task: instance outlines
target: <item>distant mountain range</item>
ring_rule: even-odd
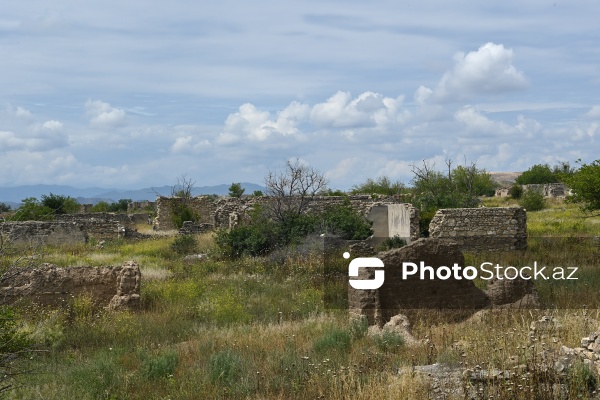
[[[121,199],[130,199],[134,201],[141,201],[145,200],[154,201],[158,195],[170,196],[172,191],[172,186],[168,186],[154,187],[130,190],[103,188],[96,187],[84,188],[78,188],[62,185],[23,185],[25,186],[5,187],[0,187],[0,201],[15,208],[18,207],[22,200],[29,197],[33,197],[40,199],[42,195],[46,195],[51,194],[69,196],[75,198],[81,204],[95,204],[101,201],[115,202]],[[230,184],[219,184],[221,185],[196,187],[191,191],[194,196],[211,194],[220,195],[227,195]],[[265,192],[265,187],[252,183],[245,182],[240,184],[245,190],[245,194],[251,194],[257,190]]]

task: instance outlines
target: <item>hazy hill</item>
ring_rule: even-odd
[[[130,199],[136,201],[148,200],[154,201],[158,195],[170,195],[172,187],[168,186],[128,190],[92,187],[88,188],[78,188],[62,185],[23,185],[25,186],[5,187],[0,187],[0,201],[10,205],[17,205],[24,199],[30,197],[35,197],[40,199],[42,195],[52,194],[70,196],[77,199],[82,204],[94,204],[102,200],[110,202],[122,199]],[[213,186],[203,186],[194,188],[193,193],[194,196],[205,194],[227,195],[230,184],[222,184]],[[245,182],[241,184],[245,190],[245,194],[251,194],[256,190],[266,191],[264,187],[253,183]]]

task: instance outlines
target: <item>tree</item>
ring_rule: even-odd
[[[9,212],[11,210],[11,206],[8,205],[2,202],[0,204],[0,212]]]
[[[516,180],[516,183],[520,185],[533,184],[542,184],[555,183],[559,181],[556,176],[548,164],[537,164],[522,173]]]
[[[172,201],[172,218],[174,226],[179,229],[183,226],[183,222],[188,221],[197,221],[197,216],[190,206],[190,201],[193,196],[192,194],[195,183],[184,174],[181,177],[177,178],[177,184],[173,186],[171,191],[172,197],[178,197],[179,201]]]
[[[104,201],[101,201],[97,203],[91,208],[92,213],[93,212],[108,212],[110,205],[108,202]]]
[[[381,176],[374,180],[370,178],[361,184],[355,185],[351,188],[350,192],[353,194],[370,194],[393,195],[401,194],[405,188],[403,184],[398,180],[393,182],[389,177],[385,176]]]
[[[57,195],[51,193],[48,195],[41,195],[41,203],[42,205],[50,208],[56,215],[63,214],[68,214],[75,213],[80,210],[80,206],[76,199],[69,196]]]
[[[490,194],[495,189],[495,185],[490,176],[485,170],[477,168],[475,164],[465,165],[452,168],[453,160],[446,160],[446,171],[442,172],[435,169],[435,165],[423,161],[422,166],[412,165],[413,179],[413,191],[417,202],[420,206],[421,211],[420,216],[421,231],[422,235],[427,236],[429,223],[436,211],[441,208],[476,207],[479,202],[478,196]]]
[[[241,183],[237,182],[239,183],[232,183],[228,190],[229,192],[229,196],[232,197],[241,198],[246,189],[242,188]]]
[[[267,207],[271,217],[279,221],[300,216],[305,210],[311,198],[320,191],[325,189],[328,182],[324,175],[320,171],[301,163],[297,157],[294,161],[288,160],[283,168],[278,171],[269,171],[265,179],[265,184],[267,195],[272,196],[273,201],[269,202]]]
[[[255,190],[252,194],[252,196],[257,197],[261,197],[263,196],[263,192],[260,190]]]
[[[573,195],[567,198],[569,201],[582,203],[581,209],[586,212],[592,212],[600,210],[600,160],[596,160],[589,164],[584,164],[570,177],[566,179],[566,183],[572,191]],[[600,215],[600,214],[596,213],[593,215]]]
[[[127,212],[129,204],[133,201],[130,199],[121,199],[116,202],[109,205],[108,207],[108,211],[113,212]]]
[[[13,219],[18,221],[37,220],[50,220],[54,218],[54,213],[51,208],[40,203],[38,199],[34,197],[30,197],[22,200],[22,202],[20,206],[15,213]]]

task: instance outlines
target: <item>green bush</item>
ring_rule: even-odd
[[[150,380],[169,377],[169,376],[174,374],[179,359],[178,354],[175,350],[169,350],[151,357],[148,356],[142,357],[142,374],[146,379]]]
[[[515,184],[509,189],[509,194],[511,198],[516,199],[520,199],[522,196],[524,192],[523,188],[521,185]]]
[[[240,226],[227,230],[224,229],[217,232],[215,238],[215,242],[225,256],[232,258],[238,258],[244,256],[259,256],[267,254],[272,248],[272,234],[271,230],[267,229],[263,226],[251,225]]]
[[[313,343],[313,350],[320,355],[330,352],[346,352],[350,350],[352,337],[350,332],[346,329],[335,328],[328,332],[327,332]]]
[[[191,254],[195,252],[198,248],[198,244],[196,238],[192,235],[180,235],[175,239],[171,245],[171,249],[178,254]]]
[[[543,209],[547,206],[543,194],[539,191],[533,190],[529,190],[524,192],[520,200],[519,204],[524,208],[529,211],[538,211]]]
[[[347,240],[362,240],[368,238],[372,233],[372,223],[365,218],[352,208],[348,199],[346,199],[344,204],[331,206],[323,214],[322,219],[328,232]]]
[[[31,345],[31,341],[29,335],[18,330],[20,326],[19,316],[13,308],[8,306],[0,306],[0,354],[10,353],[23,351]]]
[[[210,379],[212,383],[222,383],[226,385],[231,385],[236,383],[242,375],[244,370],[243,359],[235,352],[229,349],[227,349],[213,354],[210,358],[209,371]]]
[[[197,217],[195,213],[184,203],[179,204],[175,203],[172,206],[172,219],[174,226],[178,229],[180,229],[185,221],[196,221]]]
[[[385,239],[377,248],[377,250],[381,251],[385,251],[390,250],[396,248],[400,248],[406,246],[406,240],[402,238],[397,235],[393,236],[395,237]]]
[[[383,332],[377,335],[373,336],[373,340],[380,351],[385,352],[396,348],[401,346],[405,343],[404,338],[400,333],[388,330],[383,330]]]

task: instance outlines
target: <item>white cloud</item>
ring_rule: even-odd
[[[55,132],[59,131],[63,129],[63,125],[61,122],[54,120],[50,120],[48,121],[47,121],[42,124],[42,128],[50,131]]]
[[[385,97],[379,93],[369,92],[364,92],[354,99],[349,92],[339,91],[324,102],[317,104],[313,107],[310,114],[311,120],[316,126],[326,128],[352,128],[371,127],[391,123],[398,123],[402,121],[406,115],[402,113],[401,107],[403,100],[402,96],[395,99]]]
[[[109,103],[103,102],[99,100],[90,100],[85,103],[86,113],[90,119],[90,124],[95,127],[106,128],[116,127],[123,124],[125,120],[126,114],[124,110],[112,107]]]
[[[194,141],[194,137],[190,136],[177,137],[174,143],[171,147],[172,152],[180,154],[189,153],[195,153],[207,150],[211,147],[211,143],[206,139],[198,141]]]
[[[472,95],[491,94],[499,93],[526,88],[529,84],[523,73],[516,68],[512,63],[514,55],[512,49],[507,49],[501,44],[495,44],[490,42],[482,46],[476,51],[472,51],[467,54],[459,53],[455,55],[455,64],[452,70],[444,74],[435,90],[435,97],[440,100],[451,100],[467,98]]]
[[[17,118],[28,119],[32,118],[33,116],[33,114],[28,110],[24,108],[19,106],[14,110],[14,114]]]
[[[600,118],[600,105],[595,105],[586,113],[586,117],[593,119],[597,119]]]
[[[56,148],[63,147],[67,144],[65,138],[61,136],[34,136],[30,137],[22,135],[18,135],[11,131],[0,131],[0,152],[19,151],[35,152],[40,151],[47,151]]]
[[[476,135],[477,136],[495,136],[500,135],[504,136],[514,134],[516,129],[500,121],[495,121],[488,118],[471,106],[466,106],[455,113],[456,120],[462,123],[466,127],[468,132]]]

